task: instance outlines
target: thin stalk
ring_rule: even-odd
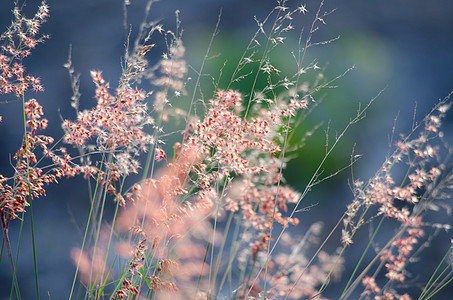
[[[376,236],[378,231],[383,223],[384,217],[383,215],[378,225],[368,243],[358,262],[357,263],[355,268],[349,279],[349,280],[344,289],[341,295],[340,300],[343,299],[344,296],[346,291],[349,287],[357,271],[367,252],[372,242]]]
[[[92,200],[89,214],[82,243],[82,245],[78,259],[77,264],[76,270],[74,276],[72,285],[69,297],[69,300],[71,300],[73,294],[79,268],[80,262],[85,245],[92,216],[93,213],[94,203]],[[105,154],[103,153],[100,170],[102,170],[102,167],[104,162]],[[99,182],[101,174],[101,172],[99,172],[97,180],[97,182]],[[98,186],[98,184],[97,183],[95,189],[94,193],[96,194]]]
[[[206,247],[205,254],[203,260],[202,267],[200,271],[200,274],[197,281],[196,292],[196,293],[198,292],[201,281],[203,270],[205,266],[207,258],[211,244],[211,242],[208,242]],[[213,231],[214,229],[214,225],[213,225],[212,229]],[[210,299],[210,297],[207,298]]]
[[[244,116],[244,121],[247,117],[248,113],[250,109],[254,94],[255,89],[258,79],[261,70],[263,65],[268,57],[269,53],[269,45],[271,41],[271,37],[274,32],[275,29],[279,20],[280,13],[280,9],[277,13],[275,20],[270,31],[270,35],[267,39],[265,47],[262,58],[260,60],[255,77],[254,78],[250,92],[249,100],[247,106]]]
[[[16,297],[19,299],[17,300],[21,299],[19,285],[18,286],[17,275],[17,268],[19,257],[19,251],[21,243],[23,227],[23,221],[25,213],[24,211],[22,214],[21,223],[19,231],[19,236],[17,249],[15,262],[13,267],[13,265],[12,264],[13,276],[13,281],[12,286],[13,284],[10,295],[10,299],[12,299],[13,289],[13,286],[16,292]],[[11,255],[11,250],[9,242],[9,238],[8,237],[7,243],[7,247],[9,247],[9,252]],[[12,255],[11,257],[11,263],[12,261]]]
[[[224,237],[222,243],[220,247],[219,254],[217,255],[217,259],[214,273],[217,274],[220,268],[221,259],[222,259],[225,246],[228,235],[229,229],[231,225],[233,217],[233,212],[230,212],[225,228],[225,232]],[[217,299],[218,295],[223,284],[223,280],[221,285],[215,296],[215,299]]]
[[[307,264],[302,272],[294,283],[289,291],[285,296],[284,300],[286,300],[294,289],[299,281],[312,263],[321,251],[322,249],[335,231],[342,222],[345,216],[345,213],[339,220],[334,227],[330,232],[321,245],[320,245],[315,253]],[[275,247],[275,244],[273,248],[270,253],[274,252],[272,251]],[[279,237],[280,238],[281,234]]]
[[[37,264],[36,253],[35,241],[34,228],[33,223],[34,225],[33,218],[32,201],[30,201],[30,213],[29,211],[31,226],[31,235],[32,241],[33,255],[34,267],[35,281],[37,297],[38,300],[40,299],[39,289],[38,276]]]
[[[16,296],[19,300],[20,298],[20,292],[18,287],[18,283],[17,281],[15,264],[13,262],[10,243],[8,235],[8,229],[5,224],[4,226],[4,217],[3,215],[1,219],[2,221],[2,226],[4,238],[4,243],[6,244],[6,248],[7,248],[9,262],[13,273],[12,286],[11,288],[10,299],[12,299],[13,291],[14,289],[16,292]]]
[[[256,263],[256,256],[255,259],[253,261],[251,268],[244,286],[243,294],[240,298],[244,300],[248,299],[248,296],[250,292],[253,288],[254,285],[256,281],[255,279],[251,284],[251,287],[248,289],[247,287],[251,281],[252,274],[254,269],[255,269]],[[265,297],[264,295],[263,297]],[[257,254],[258,256],[258,253]]]
[[[118,213],[119,207],[119,202],[117,201],[113,218],[111,228],[107,245],[106,253],[104,257],[104,265],[102,269],[100,274],[103,274],[105,270],[105,266],[107,262],[107,257],[110,250],[111,242],[113,237],[114,227]],[[99,299],[100,297],[102,292],[107,283],[107,281],[112,270],[113,266],[115,262],[113,262],[105,279],[103,285],[102,283],[101,288],[99,292]],[[125,177],[123,177],[119,193],[121,193],[124,185]],[[115,261],[118,257],[119,256],[115,257]]]
[[[102,197],[101,204],[99,212],[98,223],[95,229],[95,233],[93,251],[92,258],[96,257],[96,254],[97,246],[99,238],[103,216],[107,193],[107,188],[105,188]],[[97,275],[96,273],[96,278],[93,282],[93,286],[91,288],[93,291],[95,288],[95,284],[96,286],[97,278],[101,275],[99,272]],[[105,180],[107,183],[109,175],[106,176],[108,177]],[[92,275],[94,274],[90,274],[90,278]],[[95,218],[97,215],[96,213]]]
[[[228,276],[231,281],[231,272],[232,264],[239,250],[240,243],[235,243],[239,246],[235,247],[237,248],[231,247],[229,256],[230,258],[226,269],[223,277],[219,286],[219,292],[220,292]],[[235,229],[232,237],[232,241],[236,241],[238,238],[240,227],[240,222],[236,220],[235,224],[236,223]],[[232,213],[230,214],[231,218],[235,215]],[[227,290],[231,291],[231,288]],[[239,217],[241,217],[240,214]]]
[[[188,126],[190,125],[189,120],[190,116],[192,112],[198,87],[200,86],[200,82],[203,70],[204,70],[204,66],[209,57],[210,52],[215,38],[218,32],[218,30],[220,23],[222,12],[222,10],[220,10],[215,28],[209,43],[204,57],[201,64],[200,68],[197,73],[197,77],[190,104],[187,115],[186,122],[186,127],[184,131],[184,137],[183,135],[182,145],[184,145],[184,141],[185,141],[188,134]]]
[[[443,258],[440,262],[436,268],[434,272],[430,278],[428,282],[424,288],[418,299],[419,300],[424,299],[424,298],[428,293],[431,288],[435,286],[434,285],[440,277],[445,271],[445,269],[436,279],[431,285],[432,280],[433,282],[434,277],[440,268],[440,267],[442,264],[447,258],[453,249],[453,243],[452,245],[446,253]],[[446,269],[450,267],[449,265]],[[430,299],[429,298],[425,298],[428,299]],[[427,287],[430,286],[429,288]]]
[[[32,244],[33,252],[34,270],[36,290],[38,300],[40,299],[39,292],[38,274],[37,269],[36,249],[35,245],[33,219],[32,202],[32,194],[30,182],[30,164],[29,157],[27,154],[26,158],[27,176],[28,193],[28,197],[30,205],[30,210],[31,232]],[[24,94],[22,94],[23,114],[24,129],[25,135],[24,142],[26,151],[28,151],[28,146],[27,129],[26,124],[25,103],[25,99]]]
[[[384,251],[388,249],[397,238],[404,232],[405,228],[404,226],[403,228],[398,231],[387,243],[376,255],[372,260],[364,269],[344,293],[344,298],[348,299],[351,293],[359,283],[360,278],[364,278],[363,277],[369,270],[379,259],[384,252]]]
[[[223,198],[225,194],[225,191],[229,181],[229,176],[226,176],[224,182],[222,189],[222,191],[217,202],[216,207],[215,214],[212,231],[212,245],[213,245],[211,249],[211,259],[210,266],[213,266],[214,254],[214,249],[217,223],[217,219],[220,206],[220,202]],[[216,281],[218,268],[214,268],[214,274],[212,275],[213,271],[211,267],[210,269],[209,276],[209,281],[211,286],[211,290],[208,298],[210,299],[212,298],[212,294],[215,289],[215,285]],[[223,242],[222,247],[219,251],[217,262],[219,262],[219,258],[221,257],[223,250],[224,243]],[[212,284],[211,282],[212,279]]]
[[[5,240],[3,237],[2,242],[2,243],[0,251],[0,264],[3,256],[3,254],[5,244]]]
[[[17,275],[17,267],[20,247],[22,235],[24,211],[22,214],[21,223],[20,227],[19,234],[18,248],[16,254],[16,260],[14,264],[13,263],[11,250],[9,238],[8,233],[9,220],[5,221],[2,216],[2,223],[3,231],[8,251],[9,258],[13,273],[13,279],[11,291],[10,295],[10,299],[12,299],[13,291],[13,286],[16,293],[17,298],[20,299],[20,291],[18,286]],[[21,96],[22,98],[22,113],[23,117],[24,139],[24,144],[26,151],[28,151],[28,147],[27,128],[26,124],[25,101],[25,96],[23,92]],[[29,158],[30,157],[26,156],[27,178],[29,194],[29,201],[31,206],[30,185],[29,162]]]
[[[434,292],[431,294],[426,298],[424,299],[427,300],[431,298],[436,294],[442,289],[453,281],[453,278],[452,278],[449,280],[444,284],[440,287]]]
[[[452,273],[452,271],[451,271],[436,285],[438,286],[436,287],[441,286],[440,288],[435,288],[434,291],[430,292],[431,293],[427,296],[427,300],[428,299],[438,292],[441,289],[445,286],[445,283],[448,277],[451,277]],[[434,286],[441,278],[448,269],[450,269],[450,266],[446,266],[443,271],[439,274],[429,289],[434,288]],[[427,292],[426,294],[428,294]]]

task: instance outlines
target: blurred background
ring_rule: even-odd
[[[367,118],[350,129],[325,167],[325,175],[346,165],[353,148],[364,157],[354,167],[354,176],[366,181],[382,164],[389,149],[389,137],[394,126],[397,133],[409,133],[415,111],[415,120],[420,120],[440,98],[445,97],[453,88],[453,2],[448,0],[425,1],[419,0],[391,0],[371,1],[349,0],[345,1],[326,1],[323,11],[337,10],[324,19],[326,23],[315,35],[316,41],[327,40],[340,36],[340,39],[328,45],[310,48],[308,61],[316,59],[326,78],[334,78],[353,66],[354,70],[334,83],[339,87],[321,93],[324,101],[307,120],[305,131],[321,123],[321,128],[305,143],[298,158],[289,163],[286,175],[290,184],[302,191],[324,154],[325,133],[328,123],[332,134],[341,131],[356,111],[359,103],[365,104],[383,90],[368,112]],[[72,60],[76,72],[81,74],[82,109],[94,106],[93,87],[89,73],[91,69],[102,71],[105,79],[115,86],[121,73],[121,59],[124,54],[125,32],[123,25],[123,2],[118,0],[50,0],[50,18],[40,32],[50,35],[50,39],[36,48],[25,62],[28,72],[41,78],[46,92],[28,95],[38,99],[49,122],[48,135],[58,138],[62,135],[60,114],[65,118],[75,119],[75,114],[70,106],[71,88],[67,70],[62,66],[67,62],[69,49],[72,44]],[[179,9],[187,60],[194,69],[199,68],[221,10],[220,33],[215,40],[205,72],[215,78],[219,76],[219,67],[227,60],[226,72],[231,71],[257,28],[253,17],[263,20],[276,4],[274,0],[164,0],[152,6],[150,19],[159,19],[165,28],[175,29],[175,11]],[[74,178],[46,188],[48,195],[33,202],[35,237],[38,242],[37,256],[41,296],[46,297],[48,291],[53,299],[67,299],[75,269],[69,257],[70,248],[81,246],[82,233],[88,214],[89,201],[87,189],[73,187],[85,187],[86,183],[80,178]],[[328,220],[337,221],[352,196],[347,183],[352,175],[347,171],[315,188],[305,201],[306,205],[317,204],[308,212],[301,212],[302,229],[319,220],[327,221],[326,228],[331,228]],[[0,174],[11,176],[10,158],[20,145],[23,132],[20,122],[21,102],[10,96],[0,95],[0,115],[4,117],[0,127]],[[18,273],[23,299],[35,299],[29,219],[24,224]],[[304,2],[288,1],[290,8],[304,3],[309,12],[292,21],[298,27],[310,25],[320,1],[308,0]],[[281,66],[294,67],[290,53],[297,45],[298,32],[294,32],[280,50],[278,60]],[[144,0],[132,0],[128,13],[128,21],[134,34],[143,17]],[[9,298],[11,271],[6,257],[1,261],[0,278],[0,300]],[[9,26],[14,1],[2,0],[0,4],[0,32]],[[439,252],[429,253],[428,266],[437,263],[448,248],[451,236],[445,234],[439,237]],[[22,10],[31,18],[40,1],[28,0]],[[444,124],[447,139],[452,140],[453,128],[451,115]],[[13,245],[17,245],[18,222],[10,226]],[[453,291],[450,287],[437,299],[445,299]],[[213,87],[209,79],[203,83],[208,89]],[[333,289],[325,295],[334,298],[336,294]],[[161,54],[156,51],[156,62]],[[193,70],[188,76],[195,77]]]

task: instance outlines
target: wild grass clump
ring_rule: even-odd
[[[322,93],[348,72],[328,79],[322,72],[316,60],[307,61],[309,51],[337,40],[316,41],[316,34],[325,24],[332,11],[325,11],[323,0],[312,12],[304,5],[293,7],[283,0],[263,19],[256,18],[257,29],[234,68],[229,83],[223,86],[217,78],[206,87],[204,71],[219,29],[217,24],[200,68],[191,71],[185,59],[185,48],[178,11],[175,30],[147,19],[155,0],[149,0],[145,8],[145,20],[139,28],[135,39],[129,36],[122,61],[122,74],[116,83],[106,81],[100,70],[90,72],[95,88],[95,106],[80,111],[79,77],[70,57],[66,65],[72,85],[74,118],[62,116],[63,135],[57,139],[44,135],[48,122],[38,101],[29,97],[29,90],[44,91],[39,78],[29,74],[23,65],[34,48],[49,37],[40,34],[41,24],[49,18],[49,6],[44,0],[32,18],[25,17],[16,1],[12,24],[0,37],[0,93],[20,98],[23,112],[23,142],[13,157],[11,175],[0,175],[0,215],[3,232],[2,254],[7,256],[11,269],[10,299],[21,299],[21,284],[17,279],[18,252],[11,243],[8,230],[11,222],[22,222],[29,214],[33,233],[32,205],[38,197],[44,197],[46,185],[81,175],[86,179],[90,205],[82,244],[69,253],[75,266],[72,288],[66,292],[69,299],[324,299],[430,299],[452,281],[449,257],[452,249],[446,249],[444,258],[424,276],[411,273],[410,266],[419,262],[434,237],[451,230],[451,224],[431,221],[438,210],[450,209],[449,198],[453,180],[451,164],[452,148],[445,143],[441,125],[450,106],[449,95],[438,103],[408,134],[392,139],[392,148],[377,172],[368,180],[351,179],[351,200],[344,213],[332,228],[325,228],[321,221],[310,225],[304,232],[295,233],[307,206],[303,201],[312,188],[342,172],[352,171],[360,155],[353,152],[345,166],[329,175],[322,174],[325,163],[349,128],[362,120],[375,98],[357,109],[347,124],[325,143],[325,154],[303,189],[296,189],[286,184],[283,171],[298,152],[294,132],[303,130],[307,139],[314,129],[301,122],[321,103]],[[274,63],[272,54],[293,37],[292,32],[298,35],[298,48],[291,52],[295,70],[290,71]],[[36,298],[42,296],[39,286],[38,258],[34,252]],[[307,29],[294,28],[294,18],[307,18],[312,21]],[[346,253],[354,246],[362,247],[359,257],[346,259]],[[366,243],[355,238],[366,228],[369,233]],[[156,61],[158,44],[165,46],[166,52]],[[114,215],[107,215],[106,205],[115,202]],[[246,90],[237,90],[237,82],[250,82]],[[125,13],[130,3],[124,1]]]

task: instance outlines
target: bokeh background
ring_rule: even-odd
[[[419,0],[392,0],[370,1],[348,0],[344,1],[326,1],[324,11],[336,9],[316,35],[317,40],[326,40],[340,36],[339,40],[326,46],[312,48],[309,53],[310,59],[316,59],[327,78],[333,78],[355,65],[354,70],[336,82],[337,88],[326,91],[323,95],[325,99],[306,123],[308,129],[318,124],[323,125],[314,136],[305,143],[298,158],[290,162],[286,174],[289,183],[301,190],[324,155],[325,129],[329,123],[331,132],[340,131],[354,114],[359,102],[364,103],[384,90],[368,112],[366,119],[349,131],[325,167],[326,174],[347,164],[354,144],[356,152],[364,156],[354,167],[355,176],[365,180],[378,169],[389,149],[389,137],[395,124],[396,132],[407,133],[410,129],[415,108],[418,121],[441,98],[445,97],[453,88],[453,2],[448,0],[425,1]],[[42,27],[42,32],[50,35],[50,39],[36,48],[32,55],[25,63],[30,73],[41,78],[46,92],[34,95],[44,107],[45,117],[49,119],[48,134],[55,137],[62,136],[60,114],[67,119],[76,117],[70,106],[71,89],[68,74],[63,65],[67,60],[70,45],[72,45],[72,61],[77,73],[81,74],[82,107],[89,108],[95,103],[89,70],[101,70],[108,81],[114,86],[121,72],[121,61],[124,51],[123,4],[118,0],[49,0],[51,19]],[[187,61],[198,70],[221,9],[220,33],[216,39],[211,53],[215,56],[209,61],[205,72],[217,77],[220,66],[228,59],[228,66],[234,67],[256,28],[254,16],[262,20],[277,3],[272,0],[164,0],[153,5],[150,19],[159,19],[168,28],[175,29],[175,11],[180,10]],[[82,178],[74,178],[48,187],[48,195],[34,202],[34,216],[41,295],[46,297],[48,290],[53,300],[67,298],[75,271],[69,256],[70,249],[81,245],[82,232],[88,213],[88,193]],[[306,205],[317,204],[309,210],[301,213],[302,229],[319,220],[327,221],[326,228],[332,225],[328,220],[337,221],[352,196],[348,186],[349,173],[345,172],[315,188],[305,201]],[[0,95],[0,115],[4,116],[0,128],[0,173],[11,176],[10,158],[20,145],[22,134],[20,121],[21,103],[14,98]],[[24,299],[35,299],[29,219],[24,224],[18,276]],[[11,272],[5,256],[1,261],[0,278],[0,300],[9,298]],[[133,33],[142,19],[144,0],[132,0],[127,17]],[[0,5],[0,32],[10,24],[13,1],[1,0]],[[308,0],[304,2],[310,13],[292,21],[297,26],[308,26],[321,1]],[[291,67],[291,52],[296,42],[296,32],[281,50],[280,64]],[[437,262],[449,245],[441,241],[449,241],[450,236],[446,233],[439,238],[439,252],[430,253],[426,268]],[[24,12],[31,17],[40,1],[30,0],[25,2]],[[444,125],[447,138],[452,139],[453,128],[451,114]],[[15,233],[19,229],[17,221],[11,228],[12,241],[16,245]],[[451,288],[445,290],[437,299],[446,299],[453,294]],[[298,6],[300,2],[288,0],[288,6]],[[161,53],[156,52],[156,61]]]

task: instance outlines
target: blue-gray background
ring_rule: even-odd
[[[338,88],[326,93],[325,103],[315,113],[313,123],[331,121],[332,131],[341,129],[355,111],[357,102],[366,102],[384,88],[384,92],[370,109],[366,120],[349,132],[331,163],[331,168],[340,167],[346,163],[353,144],[364,157],[356,166],[355,175],[364,179],[373,174],[382,162],[388,149],[388,137],[398,114],[397,132],[407,132],[410,128],[415,106],[419,120],[440,98],[447,95],[453,87],[453,2],[446,0],[427,1],[417,0],[392,0],[370,1],[326,1],[325,10],[338,9],[326,19],[326,25],[319,32],[318,39],[329,39],[340,35],[341,39],[329,45],[312,49],[309,57],[318,59],[318,65],[326,69],[326,76],[332,78],[353,65],[357,68],[337,82]],[[104,0],[50,0],[50,18],[41,31],[50,35],[50,40],[36,48],[25,63],[30,73],[41,78],[46,92],[34,95],[44,107],[45,116],[49,119],[49,136],[61,137],[59,111],[65,118],[75,118],[70,106],[71,91],[67,71],[63,68],[71,44],[74,67],[81,76],[82,107],[93,106],[93,85],[90,80],[89,70],[102,70],[106,79],[114,85],[121,71],[120,60],[124,50],[124,38],[122,1]],[[74,268],[69,258],[70,249],[81,245],[81,232],[88,214],[88,199],[84,181],[77,177],[48,187],[48,196],[34,201],[35,235],[38,245],[37,253],[41,296],[46,297],[48,290],[53,300],[66,298],[71,285]],[[253,16],[263,19],[276,3],[271,0],[189,0],[185,1],[169,0],[154,4],[150,19],[162,19],[163,24],[174,29],[174,11],[179,8],[184,32],[183,37],[189,62],[194,68],[198,68],[220,11],[223,7],[218,42],[214,52],[227,56],[242,52],[256,27]],[[305,227],[315,220],[338,219],[351,196],[347,184],[349,173],[320,187],[307,197],[307,203],[321,203],[300,216]],[[20,102],[11,97],[0,96],[0,113],[4,121],[0,125],[0,173],[11,176],[9,157],[20,145],[22,135]],[[18,276],[24,299],[35,299],[34,279],[31,255],[30,225],[26,219],[23,236]],[[322,157],[323,143],[308,140],[306,156],[289,165],[289,182],[302,190],[311,171],[312,163]],[[5,256],[1,261],[0,284],[0,299],[9,298],[11,272]],[[0,5],[0,31],[10,24],[13,1],[1,0]],[[132,1],[129,16],[130,23],[136,27],[141,19],[145,0]],[[308,24],[320,1],[306,0],[306,6],[310,13],[294,24]],[[39,2],[29,0],[23,10],[29,15],[34,12]],[[11,227],[12,241],[16,244],[17,223]],[[452,130],[452,122],[446,122],[444,127],[448,137]],[[432,255],[434,263],[447,247]],[[296,1],[289,1],[288,5],[297,5]],[[289,49],[282,53],[289,58]],[[447,297],[448,289],[439,299]],[[445,233],[442,240],[450,240]]]

